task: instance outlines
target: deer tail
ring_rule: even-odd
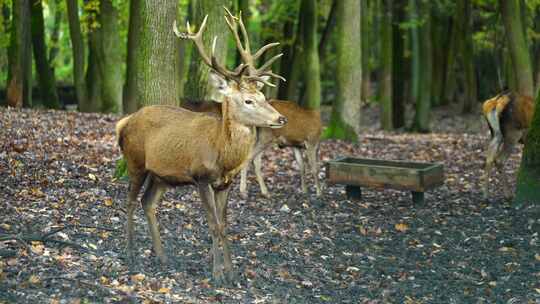
[[[122,148],[122,144],[123,140],[122,131],[128,122],[131,115],[128,115],[117,122],[115,127],[116,135],[118,141],[118,145]]]

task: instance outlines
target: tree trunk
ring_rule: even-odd
[[[506,33],[507,41],[513,66],[514,78],[516,80],[517,90],[524,95],[533,96],[534,89],[530,55],[526,39],[523,30],[523,26],[521,18],[520,4],[520,0],[500,0],[499,2]]]
[[[337,61],[336,64],[336,85],[337,95],[333,105],[330,122],[325,132],[325,137],[343,139],[355,141],[358,139],[360,120],[361,82],[362,78],[361,44],[361,9],[357,0],[340,0],[337,5],[336,44]]]
[[[318,49],[319,56],[323,56],[321,55],[324,54],[326,46],[331,35],[332,29],[334,28],[336,20],[336,9],[337,1],[339,0],[332,0],[332,2],[331,6],[325,26],[319,42]],[[361,2],[365,4],[365,1]]]
[[[223,7],[231,7],[231,1],[227,0],[199,0],[194,3],[194,20],[190,20],[190,23],[199,26],[207,13],[208,19],[205,31],[203,35],[203,40],[206,46],[210,46],[212,42],[213,37],[217,36],[216,55],[218,61],[224,63],[227,56],[228,39],[229,35],[228,28],[223,17]],[[184,89],[185,97],[194,100],[206,99],[211,97],[210,87],[208,84],[208,75],[209,69],[200,58],[199,54],[193,54],[186,84]],[[171,25],[167,25],[167,30]],[[193,52],[197,52],[194,48]]]
[[[462,19],[464,21],[458,29],[462,36],[462,41],[460,44],[461,48],[460,55],[460,59],[464,70],[465,84],[464,82],[465,93],[462,110],[462,113],[472,113],[477,102],[477,91],[476,74],[474,64],[473,42],[472,38],[473,34],[472,25],[472,5],[470,0],[459,0],[457,6],[458,10],[464,15]]]
[[[431,33],[431,11],[430,9],[431,3],[427,1],[425,2],[421,1],[417,2],[414,0],[418,6],[418,10],[423,21],[423,23],[419,29],[419,62],[420,66],[419,77],[418,98],[416,101],[416,110],[412,130],[425,133],[430,131],[431,92],[432,64]]]
[[[450,40],[448,48],[448,52],[446,56],[446,60],[445,83],[443,91],[443,104],[448,104],[451,102],[455,101],[455,93],[457,84],[456,77],[456,67],[457,63],[458,51],[460,48],[461,38],[460,40],[461,34],[458,30],[463,21],[457,18],[463,15],[456,12],[456,15],[451,18],[450,25]]]
[[[448,36],[449,30],[448,32],[449,25],[448,18],[442,10],[443,8],[439,7],[439,5],[434,5],[433,10],[432,38],[433,52],[433,78],[431,83],[432,85],[432,105],[437,106],[443,104],[443,97],[444,79],[446,68],[446,61],[449,42]]]
[[[83,38],[80,26],[78,2],[77,0],[66,0],[68,15],[68,19],[73,55],[73,72],[74,82],[77,98],[79,111],[85,112],[89,111],[88,96],[85,79],[85,51]]]
[[[392,124],[394,128],[400,128],[405,126],[405,80],[408,78],[405,72],[406,71],[405,52],[405,44],[404,33],[400,26],[401,22],[405,21],[405,2],[397,1],[393,3],[392,29],[393,49],[392,56],[392,107]]]
[[[419,25],[415,25],[410,28],[411,58],[411,90],[410,88],[411,99],[414,103],[418,103],[419,97],[419,90],[421,70],[420,61],[420,50],[419,29]],[[409,0],[409,15],[408,17],[410,22],[417,23],[419,18],[418,13],[417,0]]]
[[[361,25],[362,31],[361,35],[362,43],[361,41],[362,63],[362,91],[361,96],[363,103],[368,103],[370,99],[371,95],[371,82],[369,60],[370,40],[370,36],[369,17],[368,19],[369,13],[368,1],[361,1]]]
[[[289,42],[281,48],[284,55],[281,57],[279,74],[285,78],[287,82],[280,82],[278,90],[278,99],[286,100],[290,100],[288,94],[289,90],[289,86],[292,80],[291,78],[291,74],[293,70],[294,50],[294,45],[295,39],[294,34],[295,24],[291,17],[285,23],[283,29],[283,37],[289,37]]]
[[[321,94],[320,75],[319,57],[318,50],[317,27],[317,19],[318,13],[316,1],[308,0],[303,0],[302,2],[301,11],[304,15],[303,19],[304,23],[303,40],[304,44],[303,65],[303,73],[305,86],[305,90],[301,102],[302,106],[309,109],[318,109],[320,105]]]
[[[393,60],[392,19],[392,0],[382,0],[382,10],[380,27],[381,31],[380,35],[381,43],[381,69],[379,93],[381,113],[380,120],[381,118],[381,127],[385,130],[391,130],[394,128],[393,123],[393,94],[392,90],[393,78],[392,72]]]
[[[6,97],[8,106],[20,108],[24,106],[31,106],[32,101],[31,96],[31,80],[32,76],[31,69],[32,58],[31,47],[31,42],[30,5],[28,0],[13,0],[12,5],[12,21],[10,43],[8,54],[8,78],[6,87],[7,93]]]
[[[300,82],[303,71],[302,67],[303,63],[303,59],[304,31],[304,15],[299,8],[298,15],[298,21],[294,43],[292,47],[292,61],[290,64],[289,78],[287,78],[286,87],[285,100],[298,100]]]
[[[63,10],[60,6],[61,4],[61,0],[54,0],[54,21],[52,31],[50,37],[50,45],[48,62],[54,72],[55,67],[54,62],[58,55],[60,51],[59,45],[60,33],[62,23],[63,15]]]
[[[101,31],[97,28],[88,34],[88,67],[86,73],[86,80],[88,99],[87,109],[82,110],[86,112],[99,112],[103,108],[102,91],[102,84],[103,80],[101,77],[101,72],[102,64],[100,64],[100,60],[99,51],[101,47]]]
[[[32,27],[31,25],[33,51],[41,94],[41,104],[48,108],[59,109],[60,105],[56,88],[55,76],[53,70],[49,64],[45,39],[45,35],[42,2],[40,1],[33,1],[30,3],[31,9]]]
[[[120,68],[122,59],[120,39],[118,29],[118,11],[113,5],[111,0],[101,0],[99,17],[100,23],[100,43],[98,51],[98,60],[101,82],[101,95],[102,103],[100,110],[104,112],[117,112],[121,109],[122,99],[122,88],[123,82],[122,71]]]
[[[538,94],[536,98],[535,105],[536,110],[533,116],[530,128],[529,128],[523,153],[520,168],[518,172],[517,184],[515,202],[520,205],[526,203],[531,203],[540,204],[540,192],[537,190],[540,189],[540,109],[540,94]]]

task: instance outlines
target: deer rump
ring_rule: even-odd
[[[489,128],[492,139],[499,131],[502,134],[503,138],[507,135],[510,130],[523,130],[527,129],[532,119],[533,107],[533,101],[531,97],[512,93],[513,92],[504,92],[486,101],[483,105],[483,112]],[[499,130],[495,130],[493,129],[499,127]]]
[[[217,186],[230,183],[229,172],[238,172],[239,168],[250,153],[253,143],[249,142],[226,154],[237,156],[226,163],[220,162],[219,134],[210,132],[214,130],[220,130],[219,125],[223,124],[220,116],[204,113],[199,113],[172,106],[151,106],[144,108],[120,121],[117,126],[117,130],[120,146],[128,164],[128,169],[140,172],[148,172],[172,186],[195,184],[199,181],[211,182]],[[191,130],[210,130],[203,136],[194,136]],[[137,136],[125,136],[132,133]],[[180,124],[183,128],[177,128]]]

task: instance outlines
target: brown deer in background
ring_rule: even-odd
[[[534,109],[534,102],[532,97],[522,95],[510,92],[504,92],[484,102],[483,107],[483,114],[488,123],[491,133],[491,139],[486,154],[485,169],[483,178],[484,182],[483,196],[487,200],[489,189],[489,182],[490,172],[495,164],[503,180],[503,188],[504,194],[507,198],[511,196],[510,188],[503,170],[505,162],[511,153],[514,147],[520,140],[523,142],[526,136],[526,132],[531,122]]]
[[[301,149],[305,149],[307,158],[315,183],[317,196],[321,196],[321,188],[318,176],[319,169],[318,150],[322,128],[319,110],[311,110],[303,108],[291,101],[269,100],[270,105],[287,118],[288,122],[283,128],[276,129],[262,128],[257,128],[257,139],[250,162],[242,169],[241,174],[240,192],[243,197],[247,197],[247,173],[249,169],[249,163],[253,162],[257,180],[260,186],[261,194],[266,197],[270,196],[269,192],[262,177],[261,166],[261,159],[263,151],[272,144],[277,143],[279,147],[293,147],[295,158],[299,166],[301,179],[302,192],[307,193],[304,160]],[[221,108],[211,101],[203,101],[183,100],[181,106],[192,111],[211,113],[215,115],[221,115]]]
[[[303,108],[293,102],[276,100],[271,100],[270,103],[274,108],[288,119],[287,125],[279,129],[273,129],[257,128],[258,135],[252,158],[256,176],[262,195],[266,197],[270,196],[269,192],[262,177],[261,166],[261,159],[264,150],[274,143],[277,143],[280,148],[285,147],[293,147],[294,155],[299,167],[301,180],[301,186],[304,193],[308,192],[306,181],[306,175],[303,157],[301,150],[305,149],[308,162],[315,182],[316,192],[317,196],[321,196],[321,188],[318,176],[319,170],[318,150],[322,128],[319,110],[311,110]],[[247,173],[249,169],[249,163],[241,170],[241,177],[240,192],[243,197],[247,197]]]
[[[146,188],[142,198],[142,204],[149,226],[155,253],[162,263],[166,263],[166,258],[160,238],[158,225],[155,213],[157,204],[164,193],[170,186],[196,185],[205,211],[212,239],[213,277],[219,283],[231,281],[233,276],[231,255],[227,235],[227,196],[233,179],[245,164],[251,154],[256,138],[254,127],[278,128],[284,126],[287,119],[270,106],[260,91],[263,84],[270,84],[264,75],[281,78],[268,70],[268,62],[257,70],[252,64],[269,46],[265,46],[254,55],[250,53],[247,34],[242,26],[245,46],[237,45],[242,54],[243,63],[233,71],[227,69],[217,61],[214,55],[215,39],[210,57],[206,52],[201,37],[208,19],[206,15],[197,33],[192,33],[188,24],[188,33],[179,33],[174,25],[174,32],[179,38],[192,40],[204,62],[216,72],[210,75],[211,83],[222,96],[220,116],[197,113],[173,106],[150,106],[122,119],[117,123],[116,130],[119,144],[126,160],[130,182],[127,203],[127,248],[129,256],[133,260],[134,217],[137,195],[146,179]],[[237,38],[236,18],[227,11],[226,21]],[[269,60],[276,60],[277,55]],[[243,74],[249,70],[249,74]]]

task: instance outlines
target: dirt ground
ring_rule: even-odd
[[[372,158],[437,162],[445,165],[445,185],[427,193],[425,205],[413,205],[409,193],[401,191],[364,189],[364,197],[358,201],[347,200],[343,186],[325,186],[324,195],[317,199],[312,186],[308,195],[301,193],[298,172],[290,149],[271,148],[263,157],[265,178],[273,197],[268,199],[261,198],[253,174],[249,176],[249,199],[240,199],[235,185],[230,197],[229,237],[232,241],[233,257],[238,279],[235,288],[215,288],[211,280],[209,252],[211,242],[198,195],[193,187],[179,188],[166,194],[158,212],[162,236],[171,265],[160,267],[154,258],[143,212],[138,209],[136,219],[138,264],[133,272],[128,269],[124,256],[124,237],[126,182],[112,178],[119,153],[113,133],[116,116],[55,111],[11,110],[0,107],[0,200],[3,210],[0,214],[0,303],[208,303],[212,302],[235,303],[540,303],[540,207],[532,205],[515,208],[502,196],[501,183],[506,178],[513,184],[520,157],[518,148],[505,167],[506,176],[495,175],[491,181],[492,200],[481,199],[480,181],[487,130],[478,115],[457,116],[452,108],[436,110],[433,117],[433,134],[417,134],[377,131],[377,110],[368,107],[364,112],[365,131],[359,143],[353,144],[337,141],[324,141],[321,146],[322,162],[344,155]],[[325,172],[323,167],[319,175],[324,180]]]

